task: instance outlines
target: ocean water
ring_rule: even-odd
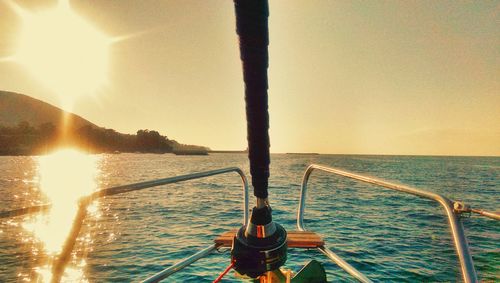
[[[64,280],[68,282],[122,282],[139,281],[209,245],[218,234],[242,225],[242,186],[237,173],[224,175],[153,188],[99,200],[86,220]],[[444,210],[434,202],[315,171],[310,180],[305,217],[306,227],[322,235],[330,248],[371,279],[378,282],[453,282],[462,280]],[[500,211],[500,157],[444,157],[333,155],[296,155],[274,154],[271,163],[270,195],[274,219],[288,230],[295,229],[301,179],[307,165],[315,163],[357,172],[443,194],[451,199],[462,200],[474,207],[495,211]],[[88,190],[232,166],[241,167],[250,178],[246,154],[214,154],[207,156],[185,156],[145,154],[90,155],[90,163],[70,158],[70,162],[59,159],[52,163],[39,157],[0,157],[0,211],[46,202],[48,198],[65,204],[57,216],[71,215],[72,193],[85,194]],[[50,275],[49,262],[64,238],[71,221],[57,222],[48,216],[29,216],[0,220],[0,282],[44,282]],[[485,282],[500,282],[500,222],[473,215],[463,220],[479,278]],[[229,250],[223,249],[168,278],[165,282],[211,282],[229,264]],[[315,250],[290,250],[286,267],[298,271],[308,260],[315,259],[324,263],[330,282],[349,282],[354,280]],[[239,281],[230,272],[222,282]]]

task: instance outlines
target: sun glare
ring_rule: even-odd
[[[30,219],[23,223],[23,227],[27,230],[32,232],[35,237],[43,244],[46,254],[50,257],[58,255],[70,232],[78,207],[78,202],[81,197],[88,195],[97,189],[97,184],[96,179],[98,172],[98,165],[99,157],[82,153],[75,150],[65,149],[56,152],[50,155],[40,157],[38,161],[38,177],[40,181],[40,188],[52,205],[48,215],[40,215]],[[63,276],[64,282],[86,282],[83,266],[85,265],[85,260],[81,258],[80,262],[67,267]],[[39,277],[38,282],[51,282],[52,273],[50,260],[35,270]],[[93,211],[87,210],[92,214],[97,215],[97,209],[94,207]]]
[[[34,222],[29,222],[24,225],[25,228],[32,231],[39,240],[42,241],[48,253],[53,255],[60,251],[64,242],[68,235],[78,208],[78,200],[83,196],[90,195],[97,187],[96,178],[98,171],[97,167],[98,157],[67,149],[56,152],[50,155],[40,157],[38,169],[41,191],[45,194],[52,206],[48,215],[42,215],[36,218]]]
[[[92,26],[73,11],[67,1],[60,1],[56,7],[48,10],[32,13],[16,8],[18,13],[22,19],[22,30],[18,39],[17,51],[13,59],[24,66],[40,81],[59,95],[64,108],[71,106],[78,97],[84,95],[94,94],[101,85],[106,82],[108,66],[108,51],[112,40]]]

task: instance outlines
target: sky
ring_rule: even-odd
[[[269,22],[270,36],[269,99],[271,152],[311,152],[339,154],[466,155],[500,155],[500,1],[311,1],[271,0]],[[23,14],[34,15],[55,9],[61,1],[0,1],[0,89],[19,92],[68,109],[98,125],[126,133],[134,133],[139,129],[153,129],[183,143],[204,145],[214,149],[238,150],[246,148],[246,129],[244,101],[244,89],[232,1],[143,1],[121,0],[93,1],[69,1],[68,15],[79,18],[108,39],[106,63],[94,68],[106,72],[103,82],[93,78],[98,72],[82,73],[94,67],[91,59],[72,65],[72,58],[86,58],[84,53],[93,48],[93,39],[86,39],[83,32],[63,22],[49,38],[65,49],[56,52],[44,51],[40,43],[21,43],[26,25]],[[46,57],[61,55],[60,64],[38,63],[38,72],[25,62],[33,50],[48,53]],[[75,96],[73,87],[100,81],[86,92]]]

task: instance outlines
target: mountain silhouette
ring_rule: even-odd
[[[77,147],[90,152],[127,152],[160,153],[172,152],[178,154],[207,154],[209,149],[202,146],[182,144],[163,135],[156,131],[147,129],[139,129],[136,134],[124,134],[97,125],[73,113],[68,112],[50,104],[23,94],[4,91],[0,91],[0,155],[34,155],[47,153],[60,147],[70,146]]]
[[[98,127],[98,126],[83,118],[75,114],[63,110],[50,104],[23,94],[5,91],[0,91],[0,125],[8,127],[12,127],[17,125],[22,122],[27,122],[31,125],[36,127],[45,123],[50,123],[58,128],[62,126],[64,116],[66,116],[67,126],[74,130],[86,126]]]

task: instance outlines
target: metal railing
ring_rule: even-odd
[[[238,173],[242,179],[244,204],[243,205],[243,224],[247,224],[249,217],[249,208],[248,181],[243,171],[237,167],[226,168],[189,174],[160,179],[107,188],[95,192],[88,196],[81,198],[78,204],[79,208],[69,234],[64,244],[61,252],[54,262],[52,269],[52,282],[59,282],[65,269],[66,265],[69,260],[74,246],[82,225],[87,213],[87,207],[95,200],[102,197],[115,195],[163,185],[175,183],[207,177],[233,172]],[[171,266],[165,270],[145,280],[145,282],[156,282],[181,269],[212,252],[217,246],[212,245],[207,248]],[[36,206],[23,208],[0,213],[0,218],[5,218],[29,214],[44,211],[50,209],[50,204]]]
[[[455,248],[459,258],[463,278],[466,283],[473,282],[477,282],[478,280],[462,224],[459,216],[461,212],[454,209],[455,202],[454,202],[443,196],[438,194],[421,190],[404,185],[400,185],[374,178],[368,177],[353,173],[333,168],[313,164],[308,167],[305,172],[303,178],[299,205],[297,213],[297,226],[298,230],[305,231],[304,218],[304,214],[306,197],[308,181],[312,172],[317,169],[322,171],[331,173],[359,181],[376,185],[386,188],[410,194],[435,201],[442,205],[446,213],[451,230]],[[326,255],[346,271],[362,282],[367,282],[362,278],[362,274],[351,266],[342,264],[346,262],[326,248],[319,248],[320,251]]]

